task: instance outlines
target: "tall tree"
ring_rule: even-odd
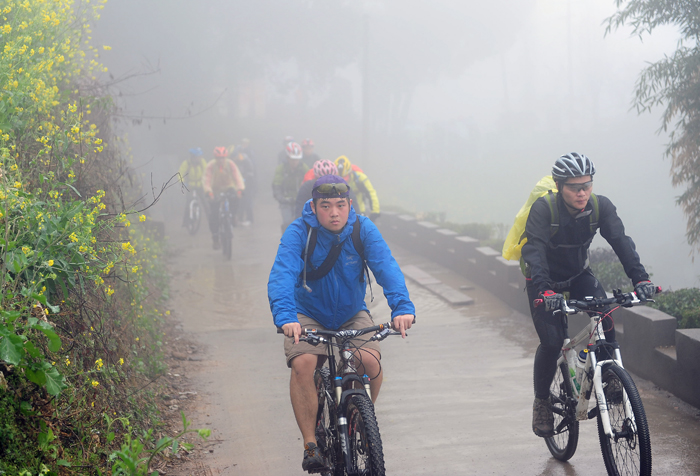
[[[671,158],[672,185],[685,188],[677,200],[687,218],[687,241],[695,251],[700,251],[700,47],[697,42],[700,37],[700,0],[616,0],[617,13],[607,19],[607,32],[625,25],[631,26],[634,34],[641,37],[664,25],[677,25],[681,36],[676,51],[671,55],[651,64],[641,72],[636,84],[634,105],[639,113],[647,112],[656,106],[665,105],[660,132],[669,132],[670,140],[664,154]]]

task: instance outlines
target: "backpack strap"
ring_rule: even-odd
[[[590,231],[593,235],[595,233],[598,227],[599,218],[600,214],[598,198],[594,193],[591,193],[590,198],[592,205],[592,212],[589,216],[589,221]]]
[[[304,261],[305,271],[305,280],[308,281],[318,280],[328,274],[339,257],[344,241],[333,244],[327,256],[319,267],[315,268],[308,258],[312,256],[317,242],[317,228],[311,228],[306,222],[307,232],[307,245],[302,250],[301,257]],[[353,229],[351,234],[352,242],[362,261],[363,269],[360,275],[360,281],[364,283],[364,275],[367,274],[369,282],[369,272],[364,255],[364,246],[361,240],[360,235],[361,224],[360,224],[359,216],[353,224]]]
[[[550,238],[554,236],[558,232],[559,228],[559,212],[557,204],[557,197],[552,190],[549,190],[547,194],[544,197],[550,209]]]

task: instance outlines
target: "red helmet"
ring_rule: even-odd
[[[313,140],[306,138],[308,139],[304,139],[302,143],[302,147],[305,148],[314,147],[315,145],[313,141]]]
[[[317,178],[327,175],[338,175],[338,170],[336,165],[332,161],[326,160],[319,160],[314,163],[313,168],[314,173]]]
[[[214,152],[213,150],[214,156],[214,157],[219,158],[225,158],[228,156],[228,152],[226,147],[215,147]]]
[[[286,152],[287,156],[291,159],[300,159],[303,157],[303,153],[301,148],[298,144],[294,142],[290,142],[286,147]]]

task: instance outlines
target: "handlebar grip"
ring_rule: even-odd
[[[544,302],[544,300],[542,299],[535,299],[533,303],[534,307],[536,308],[543,304]]]
[[[658,294],[662,293],[662,289],[661,286],[657,286],[655,292],[657,294]]]
[[[282,328],[278,327],[276,328],[277,330],[277,334],[284,334],[284,332]]]

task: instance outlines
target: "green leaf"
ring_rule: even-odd
[[[61,459],[60,458],[57,462],[58,465],[60,466],[71,467],[72,465],[71,463],[65,460]]]
[[[202,439],[207,439],[211,434],[211,430],[206,428],[202,429],[198,429],[197,431],[200,437],[204,438]]]
[[[56,313],[59,312],[60,308],[58,306],[54,306],[49,303],[48,302],[46,296],[41,294],[35,293],[31,293],[31,297],[50,309],[52,313]]]
[[[14,365],[18,365],[22,361],[23,355],[24,340],[20,336],[13,334],[1,338],[0,343],[0,358],[6,362]]]
[[[9,323],[13,323],[14,321],[20,317],[21,313],[20,311],[6,311],[0,310],[0,315],[5,321]]]
[[[49,394],[53,395],[57,395],[64,389],[69,386],[65,383],[65,377],[60,374],[56,368],[47,363],[50,368],[45,372],[46,378],[46,388]]]

